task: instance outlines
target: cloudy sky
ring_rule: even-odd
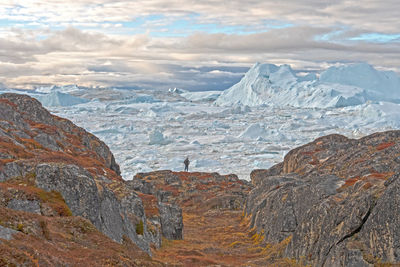
[[[278,64],[289,64],[297,70],[321,70],[333,64],[348,62],[367,62],[381,69],[388,69],[400,72],[400,0],[287,0],[283,1],[259,0],[207,0],[203,1],[157,0],[134,1],[130,0],[0,0],[0,83],[9,87],[28,88],[49,84],[77,84],[83,86],[108,86],[132,88],[162,88],[177,87],[192,90],[222,90],[237,82],[248,68],[256,62],[266,62]]]

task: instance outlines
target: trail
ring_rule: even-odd
[[[171,240],[163,239],[162,248],[153,250],[153,258],[172,266],[300,266],[294,261],[287,259],[282,259],[281,255],[290,239],[285,240],[278,244],[265,244],[263,233],[257,233],[255,229],[250,229],[250,216],[244,216],[243,210],[244,202],[239,203],[237,195],[244,199],[251,187],[240,180],[236,180],[231,176],[220,176],[216,174],[202,173],[189,173],[185,172],[173,173],[160,172],[139,178],[150,182],[158,188],[166,189],[163,177],[174,175],[180,179],[180,183],[174,184],[175,192],[174,202],[179,203],[182,209],[184,227],[183,240]]]

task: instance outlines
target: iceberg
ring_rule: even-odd
[[[321,73],[319,81],[325,83],[338,84],[352,86],[365,89],[366,93],[374,100],[396,100],[400,99],[400,78],[394,71],[378,71],[370,65],[365,63],[361,63],[357,64],[343,65],[338,67],[334,66]]]
[[[214,101],[221,95],[222,91],[201,91],[197,92],[187,92],[181,93],[181,96],[191,101],[205,102],[209,102]]]
[[[74,85],[68,85],[60,86],[54,85],[41,87],[35,88],[35,92],[44,93],[50,93],[58,91],[59,92],[67,93],[77,91],[81,90],[80,89],[78,86],[73,84]]]
[[[73,96],[67,93],[63,93],[58,91],[52,91],[51,93],[43,95],[32,95],[35,97],[41,102],[43,106],[49,107],[58,106],[71,106],[75,105],[89,102],[89,100]]]
[[[157,129],[154,129],[149,135],[149,145],[166,145],[172,142],[172,141],[166,138],[163,134],[161,130]]]
[[[342,107],[359,105],[365,103],[369,100],[377,101],[400,102],[400,78],[396,73],[389,71],[379,71],[375,69],[370,65],[365,63],[344,65],[337,67],[332,67],[321,73],[318,79],[314,73],[310,73],[304,76],[299,76],[293,71],[289,65],[284,65],[278,66],[271,64],[264,64],[256,63],[245,75],[239,82],[223,92],[214,103],[220,106],[230,106],[239,105],[257,106],[264,105],[278,107],[284,107],[288,106],[297,107],[327,108],[334,107]]]

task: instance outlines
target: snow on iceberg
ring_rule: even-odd
[[[254,123],[246,128],[246,130],[242,132],[239,136],[241,138],[253,139],[257,139],[258,137],[262,137],[266,135],[266,129],[259,123]]]
[[[73,91],[78,91],[81,89],[76,85],[66,85],[62,86],[50,85],[52,86],[39,87],[35,89],[35,92],[44,93],[51,93],[56,91],[66,93],[75,92]]]
[[[350,113],[355,113],[356,115],[353,120],[349,126],[355,129],[357,125],[367,124],[375,129],[379,128],[382,130],[393,128],[391,129],[396,129],[400,128],[400,105],[395,103],[385,102],[377,102],[375,103],[371,102],[367,102],[367,103],[353,108],[349,107],[345,110]]]
[[[222,91],[201,91],[197,92],[187,92],[181,93],[181,96],[191,101],[205,102],[209,102],[214,101],[221,95]]]
[[[168,92],[172,93],[181,94],[186,93],[189,91],[180,88],[176,88],[177,87],[173,88],[169,88],[168,91]]]
[[[369,100],[377,100],[382,101],[398,102],[400,98],[400,77],[393,72],[378,71],[371,66],[365,63],[347,65],[339,67],[332,67],[321,73],[320,78],[316,78],[315,74],[298,77],[291,67],[287,65],[278,66],[271,64],[263,64],[257,63],[247,72],[240,82],[225,90],[215,102],[218,106],[230,106],[238,104],[252,106],[267,105],[281,107],[289,106],[300,107],[312,107],[319,108],[352,106],[362,104]]]
[[[41,102],[43,106],[51,107],[56,106],[71,106],[75,105],[89,102],[89,100],[73,96],[67,93],[63,93],[58,91],[52,91],[51,93],[43,95],[33,96],[35,97]]]
[[[321,73],[319,81],[325,83],[347,85],[365,89],[368,94],[375,100],[383,100],[400,99],[400,78],[394,71],[378,71],[370,65],[365,63],[360,63],[356,64],[344,65],[338,67],[334,66]]]
[[[149,135],[149,145],[166,145],[172,142],[172,141],[165,137],[160,129],[154,129]]]
[[[259,123],[254,123],[246,128],[238,137],[241,138],[246,139],[250,139],[260,141],[278,141],[287,140],[287,137],[278,130],[276,129],[267,129],[263,124]]]

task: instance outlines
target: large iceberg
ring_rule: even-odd
[[[51,93],[43,95],[34,95],[42,104],[42,105],[47,107],[60,106],[71,106],[75,105],[89,102],[89,100],[82,98],[73,96],[67,93],[63,93],[58,91],[52,91]]]
[[[229,106],[239,104],[251,106],[265,105],[281,107],[289,106],[298,107],[315,107],[319,108],[334,107],[342,107],[362,104],[369,100],[382,101],[399,102],[400,98],[400,78],[396,73],[388,71],[378,71],[366,63],[352,64],[329,68],[325,71],[321,73],[319,79],[314,73],[310,73],[304,76],[299,76],[293,71],[289,65],[284,65],[278,66],[271,64],[264,64],[256,63],[245,75],[240,82],[225,90],[215,102],[219,106]]]

